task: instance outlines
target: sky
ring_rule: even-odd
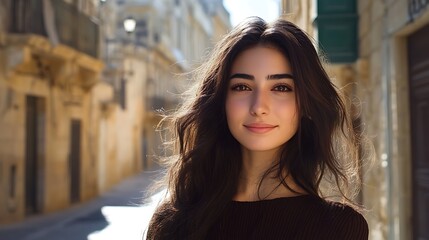
[[[238,23],[245,18],[249,16],[258,16],[269,22],[275,19],[279,16],[279,8],[280,0],[223,0],[224,5],[230,14],[232,26],[234,26]]]

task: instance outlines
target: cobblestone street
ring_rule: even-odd
[[[140,174],[125,180],[98,198],[94,200],[74,206],[69,209],[60,212],[44,215],[34,216],[20,223],[9,225],[0,226],[0,240],[99,240],[128,239],[132,240],[137,239],[142,239],[142,234],[151,216],[153,210],[154,204],[147,204],[157,197],[157,195],[147,198],[145,197],[148,189],[160,172],[158,171],[145,171]]]

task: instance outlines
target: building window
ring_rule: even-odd
[[[154,41],[155,43],[159,43],[160,41],[160,34],[156,32],[154,35]]]
[[[146,45],[147,39],[149,35],[147,20],[146,19],[142,19],[137,21],[136,30],[136,32],[135,32],[138,43],[145,45]]]
[[[123,110],[127,109],[126,108],[126,80],[123,78],[122,77],[120,84],[119,102],[120,105]]]
[[[15,192],[16,184],[16,165],[12,165],[10,168],[10,173],[9,185],[10,183],[9,190],[9,197],[13,199],[14,197],[15,199],[16,191]]]

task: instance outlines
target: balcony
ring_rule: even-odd
[[[417,18],[428,6],[429,5],[429,1],[427,0],[408,0],[408,4],[409,16],[411,20],[413,20]]]
[[[164,111],[169,111],[178,107],[180,103],[178,99],[168,99],[164,97],[155,95],[153,96],[148,96],[146,99],[146,108],[147,114],[151,115],[159,115],[160,113],[164,113]]]
[[[88,16],[79,11],[76,6],[67,3],[61,0],[51,1],[53,10],[51,14],[43,12],[45,0],[14,0],[11,5],[11,19],[9,29],[11,33],[30,34],[36,34],[50,38],[47,30],[47,26],[54,26],[53,30],[56,32],[60,44],[66,45],[95,58],[98,58],[99,40],[99,28],[98,24],[91,20],[90,16]]]
[[[147,103],[146,107],[148,111],[150,111],[157,112],[162,111],[166,109],[166,101],[163,97],[159,96],[152,96],[147,99]]]

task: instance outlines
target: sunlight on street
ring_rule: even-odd
[[[115,240],[119,239],[136,240],[141,240],[143,234],[147,227],[155,208],[165,193],[165,191],[161,191],[150,198],[150,202],[146,205],[138,207],[128,206],[106,206],[102,207],[101,212],[108,224],[104,229],[88,234],[88,240]]]

